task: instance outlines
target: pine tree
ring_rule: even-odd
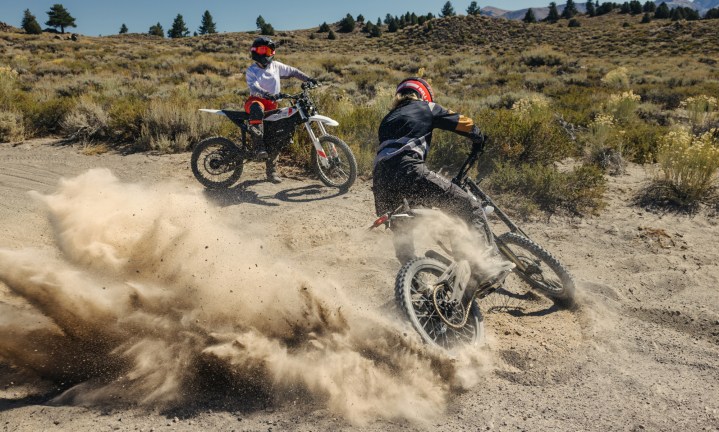
[[[330,29],[329,25],[325,22],[324,22],[319,26],[318,33],[326,33],[330,31]]]
[[[596,11],[594,3],[590,1],[586,3],[586,14],[591,17],[593,17],[596,15]]]
[[[706,13],[704,17],[704,19],[719,19],[719,8],[710,8]]]
[[[396,21],[393,17],[391,21],[389,22],[387,31],[391,33],[397,32],[399,28],[397,20]]]
[[[668,7],[665,2],[662,2],[657,8],[654,15],[654,18],[659,19],[666,19],[670,18],[671,13]]]
[[[201,25],[198,29],[198,34],[201,35],[209,34],[213,34],[217,33],[216,26],[212,16],[208,10],[206,10],[203,15],[201,21]]]
[[[534,23],[538,22],[532,8],[529,8],[526,13],[523,19],[523,22],[528,23]]]
[[[633,15],[637,15],[642,13],[643,12],[643,8],[641,2],[637,0],[633,0],[629,2],[630,9],[630,13]]]
[[[369,33],[370,37],[380,37],[382,33],[381,27],[378,25],[373,25],[370,30]]]
[[[549,6],[549,11],[548,15],[545,19],[545,21],[553,23],[558,21],[559,19],[559,13],[557,9],[557,6],[555,2],[551,2]]]
[[[75,18],[71,16],[67,10],[60,4],[54,4],[48,12],[47,12],[49,19],[46,23],[47,26],[58,28],[58,26],[63,34],[66,27],[76,27]]]
[[[271,36],[275,34],[275,31],[273,27],[270,23],[265,23],[260,29],[260,34],[262,35],[266,35]]]
[[[119,29],[119,34],[124,34],[128,33],[129,30],[128,30],[127,26],[123,23],[121,26],[120,31]]]
[[[352,32],[355,28],[356,23],[354,19],[351,14],[348,13],[340,22],[339,25],[339,31],[341,32],[348,33]]]
[[[455,16],[456,14],[452,5],[450,1],[447,1],[443,7],[440,14],[440,17],[448,17]]]
[[[467,14],[472,16],[476,15],[480,15],[481,11],[476,1],[472,1],[467,9]]]
[[[164,30],[160,23],[158,22],[157,24],[150,27],[148,33],[150,35],[162,37],[164,38]]]
[[[168,37],[173,38],[180,38],[185,37],[189,35],[189,30],[187,27],[181,14],[178,14],[174,20],[171,29],[167,33]]]
[[[651,16],[649,12],[645,12],[641,21],[641,23],[650,23],[651,21]]]
[[[655,3],[652,1],[648,0],[644,3],[643,8],[643,12],[645,12],[654,13],[656,10],[656,3]]]
[[[356,19],[356,22],[360,23],[364,23],[365,21],[365,17],[361,14],[359,14]]]
[[[573,0],[567,0],[565,7],[561,15],[562,18],[569,19],[573,18],[574,16],[578,14],[578,11],[575,4]]]
[[[624,2],[621,6],[620,10],[620,14],[629,14],[631,11],[630,7],[628,2]]]
[[[37,21],[35,16],[31,13],[29,9],[25,9],[21,25],[27,34],[42,34],[42,29]]]
[[[335,33],[333,32],[335,31],[330,30],[328,34],[328,39],[331,40],[335,40],[337,38]]]

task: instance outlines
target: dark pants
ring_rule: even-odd
[[[378,163],[373,172],[373,189],[376,211],[378,215],[394,210],[403,203],[403,199],[407,199],[410,205],[421,205],[425,207],[436,207],[469,223],[477,229],[480,233],[484,233],[481,203],[455,184],[427,168],[419,155],[413,152],[409,152]],[[410,233],[411,227],[396,226],[394,239],[397,257],[402,263],[414,255],[414,249]]]

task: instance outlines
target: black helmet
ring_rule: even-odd
[[[434,97],[433,90],[429,83],[422,79],[417,77],[411,77],[405,79],[397,86],[396,93],[403,93],[408,91],[412,91],[418,94],[422,100],[429,102],[433,102]]]
[[[263,67],[267,67],[273,60],[275,52],[275,43],[268,37],[261,36],[255,39],[251,48],[251,58]]]

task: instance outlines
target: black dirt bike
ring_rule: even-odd
[[[345,191],[351,187],[357,176],[357,164],[354,156],[348,145],[337,137],[327,133],[325,126],[337,126],[339,123],[332,119],[318,114],[315,104],[309,94],[309,90],[317,86],[309,83],[303,83],[301,92],[294,95],[281,94],[279,99],[289,99],[293,101],[291,106],[265,112],[264,123],[265,144],[269,148],[283,148],[291,142],[296,125],[303,124],[314,147],[312,154],[312,165],[319,178],[325,185]],[[205,139],[194,146],[191,158],[191,168],[198,181],[208,188],[227,188],[234,184],[241,176],[244,163],[255,158],[254,151],[249,143],[248,114],[244,111],[201,109],[200,111],[226,116],[241,129],[241,143],[236,143],[224,137],[213,137]]]
[[[515,265],[514,269],[502,272],[474,285],[469,283],[471,270],[467,261],[457,258],[443,243],[438,242],[445,254],[432,250],[427,251],[424,257],[412,259],[402,266],[395,280],[395,295],[398,305],[406,314],[412,325],[426,342],[450,350],[462,344],[476,344],[484,337],[484,319],[480,305],[491,294],[505,299],[487,304],[487,308],[510,308],[513,304],[527,299],[527,293],[521,294],[507,287],[514,283],[511,274],[515,275],[531,289],[552,299],[556,305],[566,307],[573,305],[575,287],[574,280],[568,271],[555,257],[529,238],[491,199],[467,174],[480,155],[480,150],[474,148],[452,181],[475,199],[479,199],[483,210],[483,226],[487,244],[497,253]],[[394,224],[414,223],[413,219],[424,217],[440,210],[411,206],[406,201],[403,205],[377,219],[370,229],[383,225],[389,228]],[[496,235],[487,217],[494,214],[509,230],[500,235]]]

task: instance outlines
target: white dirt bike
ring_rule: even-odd
[[[282,95],[284,99],[291,99],[293,105],[265,112],[264,126],[265,145],[269,148],[281,149],[290,143],[296,127],[303,123],[314,148],[312,155],[312,165],[319,178],[325,185],[345,191],[351,187],[357,177],[357,163],[349,146],[338,137],[329,134],[324,126],[338,126],[339,122],[319,114],[315,104],[307,91],[317,86],[309,83],[302,83],[302,92],[295,95]],[[241,142],[236,143],[225,137],[213,137],[205,139],[194,146],[191,158],[191,168],[198,181],[206,187],[214,189],[231,187],[240,178],[245,161],[254,160],[254,152],[249,142],[248,115],[245,111],[202,109],[200,111],[226,116],[241,129]]]

